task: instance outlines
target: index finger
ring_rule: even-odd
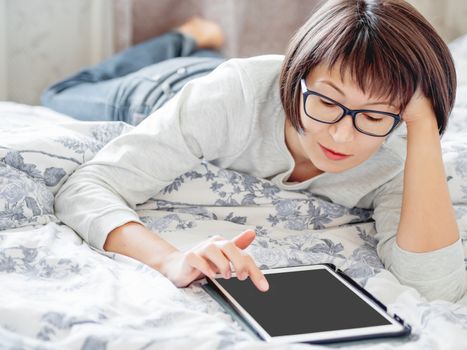
[[[250,262],[247,265],[248,270],[250,277],[250,278],[257,288],[261,291],[266,292],[269,288],[269,284],[267,280],[262,272],[255,263],[253,259],[249,257]]]

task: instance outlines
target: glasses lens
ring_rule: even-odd
[[[388,133],[394,125],[395,119],[391,116],[380,113],[374,112],[365,112],[363,113],[358,113],[355,119],[355,123],[358,128],[364,132],[367,133],[378,136],[382,136]]]
[[[343,112],[342,108],[338,106],[334,103],[326,98],[311,94],[307,96],[305,106],[305,110],[308,115],[314,119],[324,122],[333,122],[341,116]]]

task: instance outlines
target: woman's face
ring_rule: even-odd
[[[301,95],[301,121],[304,128],[304,134],[295,133],[296,139],[290,143],[296,148],[292,152],[297,163],[305,164],[309,161],[321,172],[339,173],[357,166],[365,161],[378,151],[386,137],[376,137],[363,134],[354,128],[352,118],[349,114],[335,124],[327,124],[316,121],[308,117],[303,110],[303,95]],[[368,109],[394,113],[398,113],[397,109],[382,98],[372,98],[361,90],[347,73],[341,81],[338,64],[331,70],[325,65],[317,65],[306,78],[306,84],[308,88],[332,99],[351,109]]]

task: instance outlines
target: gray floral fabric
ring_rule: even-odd
[[[78,122],[44,109],[0,102],[0,276],[0,349],[21,349],[255,349],[260,346],[273,349],[329,348],[302,344],[284,345],[263,344],[246,333],[196,282],[187,288],[177,288],[158,272],[132,259],[116,254],[97,252],[90,247],[71,229],[54,217],[53,196],[69,175],[113,138],[131,129],[127,124],[106,122]],[[369,210],[344,207],[304,191],[283,191],[266,180],[203,163],[175,180],[156,196],[135,208],[144,223],[180,249],[186,249],[217,233],[230,238],[248,228],[255,229],[258,238],[246,249],[262,269],[327,262],[334,263],[413,326],[413,334],[403,339],[348,343],[333,346],[360,349],[391,349],[403,346],[408,349],[461,349],[467,342],[467,295],[456,304],[439,300],[429,302],[413,288],[402,285],[382,264],[375,251],[374,227]],[[458,98],[449,129],[442,141],[448,182],[464,244],[467,248],[467,89],[460,85]]]
[[[132,128],[123,122],[111,123],[95,123],[87,122],[77,123],[73,119],[53,113],[43,108],[30,109],[26,106],[4,103],[0,117],[2,121],[0,127],[0,230],[38,224],[45,224],[49,222],[57,222],[53,208],[53,201],[54,195],[72,172],[80,165],[93,157],[97,151],[113,138]]]
[[[38,224],[47,224],[48,222],[55,221],[53,210],[53,195],[42,183],[37,182],[26,176],[19,170],[7,164],[0,162],[0,229],[19,227],[33,223]]]

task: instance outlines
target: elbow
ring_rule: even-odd
[[[462,299],[465,295],[467,290],[467,274],[463,266],[455,270],[445,276],[434,280],[430,279],[408,279],[401,275],[390,269],[393,274],[394,274],[401,284],[415,288],[421,295],[427,299],[427,301],[442,300],[455,303]]]
[[[406,251],[398,247],[397,243],[393,241],[390,262],[386,268],[398,279],[401,284],[415,288],[422,295],[429,301],[438,300],[440,299],[451,302],[456,302],[463,298],[466,293],[467,287],[467,276],[464,259],[464,251],[461,239],[449,246],[431,252],[417,253]]]

